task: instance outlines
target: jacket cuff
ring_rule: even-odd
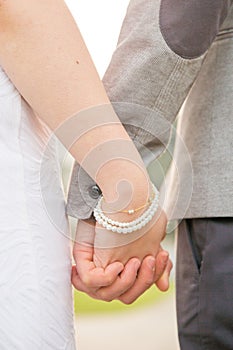
[[[98,199],[101,194],[101,191],[90,176],[80,167],[78,163],[75,163],[72,174],[68,196],[66,210],[68,215],[78,219],[87,219],[91,217],[93,210],[97,203]]]

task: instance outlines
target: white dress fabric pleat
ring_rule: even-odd
[[[75,336],[74,331],[72,291],[70,279],[71,267],[71,257],[68,222],[65,212],[65,204],[61,179],[56,140],[52,140],[46,148],[50,135],[50,131],[33,113],[31,109],[8,78],[4,71],[0,67],[0,350],[75,350]]]

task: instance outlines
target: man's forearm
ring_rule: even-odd
[[[114,53],[111,62],[103,80],[107,92],[116,112],[144,159],[148,162],[159,156],[167,145],[170,134],[170,127],[177,115],[195,80],[201,67],[208,49],[218,32],[223,21],[227,15],[232,1],[188,0],[186,6],[181,7],[182,1],[131,0],[122,28],[117,48]],[[82,218],[87,217],[91,212],[91,208],[96,202],[95,197],[91,198],[93,183],[77,165],[74,171],[70,189],[68,204],[68,214]],[[189,20],[194,27],[196,35],[195,40],[199,40],[199,46],[195,46],[193,42],[189,40],[190,34],[187,30]],[[174,39],[168,32],[168,27],[177,34]],[[200,21],[205,29],[203,36],[201,27],[197,25]],[[176,3],[177,12],[170,13]],[[186,32],[180,30],[185,22]],[[177,47],[177,40],[181,46],[178,51]],[[161,20],[161,13],[163,18],[163,24]],[[208,13],[208,5],[211,11]]]

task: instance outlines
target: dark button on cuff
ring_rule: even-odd
[[[90,194],[91,198],[95,199],[99,199],[98,198],[101,194],[102,193],[99,187],[97,186],[99,185],[94,185],[90,187],[89,190],[89,196]]]

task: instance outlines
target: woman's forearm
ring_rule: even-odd
[[[67,121],[72,115],[76,115],[83,110],[110,103],[81,35],[63,0],[0,0],[0,63],[16,87],[38,116],[44,120],[53,131]],[[132,201],[135,205],[144,201],[148,194],[145,188],[148,179],[139,156],[118,118],[111,109],[106,108],[105,125],[100,124],[94,130],[85,129],[85,121],[82,120],[82,133],[77,136],[77,141],[72,145],[71,152],[76,159],[98,183],[108,198],[112,200],[115,192],[114,185],[124,178],[131,183],[133,187],[138,187],[138,193],[143,193]],[[126,159],[121,162],[120,158],[125,158],[125,154],[120,152],[120,146],[118,155],[114,150],[112,159],[108,159],[107,164],[89,169],[83,161],[90,152],[95,161],[95,149],[99,152],[102,144],[106,144],[114,139],[119,146],[121,142],[126,141],[130,143],[133,151],[134,165]],[[58,134],[62,142],[62,134]],[[108,158],[112,154],[108,152]]]
[[[83,109],[100,104],[109,103],[108,98],[77,27],[63,0],[8,0],[0,1],[0,62],[15,85],[36,112],[54,129],[68,117]]]

